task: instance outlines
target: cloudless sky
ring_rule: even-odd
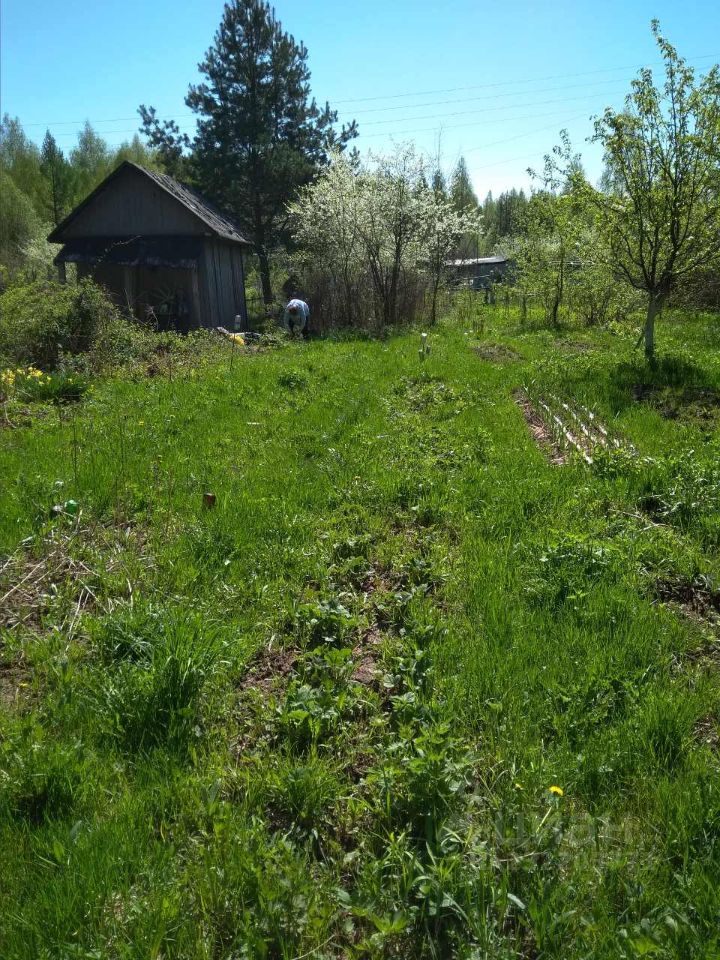
[[[591,117],[608,105],[619,106],[638,67],[660,61],[650,30],[651,18],[658,17],[664,33],[700,73],[720,60],[720,1],[698,0],[683,4],[666,0],[607,0],[603,3],[563,0],[490,3],[479,0],[365,0],[353,4],[337,0],[278,0],[274,8],[284,27],[308,47],[314,95],[339,110],[341,120],[357,119],[362,133],[357,143],[361,150],[386,150],[393,140],[415,140],[424,151],[440,156],[447,171],[464,154],[479,196],[528,183],[527,166],[539,167],[565,126],[594,180],[601,172],[599,149],[584,142],[592,131]],[[64,149],[71,149],[81,125],[87,118],[112,145],[132,137],[137,128],[137,105],[155,105],[160,116],[174,118],[190,133],[194,124],[183,98],[222,16],[222,0],[3,0],[1,22],[0,109],[20,118],[28,134],[39,142],[48,126]]]

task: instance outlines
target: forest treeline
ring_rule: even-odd
[[[50,254],[45,242],[46,235],[112,171],[126,159],[157,170],[163,169],[155,153],[144,144],[138,134],[118,147],[112,147],[87,122],[79,132],[75,146],[66,153],[48,129],[40,147],[26,133],[19,118],[5,114],[0,123],[0,268],[11,272],[23,266],[46,265]]]

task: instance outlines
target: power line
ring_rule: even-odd
[[[549,129],[565,123],[570,123],[587,116],[585,112],[577,117],[567,119],[554,112],[544,114],[535,114],[519,117],[496,118],[490,121],[486,126],[491,126],[511,122],[518,122],[546,117],[556,117],[556,121],[542,129]],[[475,120],[465,124],[437,125],[429,127],[399,130],[398,134],[404,136],[409,134],[426,133],[467,128],[468,127],[478,127],[478,121]],[[367,134],[360,133],[359,139],[393,136],[393,131],[386,131]],[[523,132],[518,138],[525,136]],[[471,149],[483,149],[481,147]]]
[[[353,112],[359,115],[366,113],[374,113],[423,108],[448,104],[467,103],[485,101],[496,101],[503,98],[527,96],[528,91],[514,91],[502,94],[491,94],[474,97],[406,104],[374,108],[368,110]],[[137,116],[110,118],[83,121],[59,121],[35,122],[22,125],[26,127],[45,126],[62,126],[106,123],[127,122],[138,120]],[[622,84],[628,82],[631,78],[622,78],[577,85],[574,87],[594,87],[598,85],[613,84]],[[197,114],[190,113],[176,116],[171,115],[156,117],[160,121],[171,120],[176,121],[195,118]],[[554,86],[531,91],[533,96],[544,93],[565,90],[565,86]],[[363,121],[364,123],[387,122],[392,121]],[[421,116],[407,119],[426,119]],[[67,135],[76,135],[74,131]],[[111,133],[117,131],[105,131]]]
[[[596,100],[596,95],[592,93],[587,93],[577,97],[569,97],[513,104],[506,104],[490,107],[484,107],[474,110],[463,110],[430,115],[425,115],[374,121],[364,121],[360,131],[360,137],[385,136],[384,132],[365,134],[361,132],[368,126],[372,127],[409,122],[438,119],[442,120],[449,117],[473,116],[479,114],[485,115],[502,111],[506,112],[520,108],[530,108],[538,106],[555,105],[586,101],[590,102]],[[124,130],[105,130],[105,134],[116,134],[138,133],[138,127]],[[534,119],[538,114],[533,114],[526,117],[507,117],[507,122],[518,121],[525,119]],[[57,138],[78,136],[75,131],[56,134]],[[397,132],[414,132],[409,130]]]
[[[605,68],[598,70],[498,82],[490,84],[479,84],[468,86],[383,95],[372,97],[341,99],[333,102],[337,104],[348,103],[373,102],[412,97],[419,97],[481,89],[498,89],[513,86],[523,85],[595,75],[662,66],[662,60],[650,65],[644,64],[612,68]],[[36,121],[22,124],[26,127],[47,126],[82,125],[88,122],[92,124],[116,122],[129,122],[135,120],[136,116],[126,117],[55,121]],[[194,117],[194,114],[159,116],[158,120],[176,120]],[[717,55],[703,55],[685,58],[689,62],[712,59],[717,59]],[[366,112],[378,112],[391,109],[401,109],[394,107],[374,108]],[[527,91],[518,90],[502,96],[525,95]],[[624,82],[620,80],[595,81],[598,83]],[[418,107],[434,105],[434,103],[410,105]],[[489,99],[496,99],[498,95],[492,95]],[[594,82],[583,86],[594,86]],[[469,100],[486,98],[468,98]]]
[[[405,104],[374,108],[364,111],[352,111],[353,116],[365,113],[373,113],[395,111],[450,104],[465,103],[490,100],[495,101],[499,99],[511,97],[525,97],[529,95],[529,91],[513,91],[505,93],[498,93],[466,98],[453,98],[449,100],[432,101],[415,104]],[[610,84],[625,84],[630,82],[632,77],[608,80],[596,81],[590,83],[574,85],[573,89]],[[531,90],[533,96],[541,93],[561,91],[568,88],[564,85]]]
[[[343,99],[333,101],[337,104],[342,103],[367,102],[391,99],[459,92],[467,90],[497,88],[513,85],[524,84],[574,78],[612,72],[650,68],[663,65],[662,60],[652,64],[641,64],[573,73],[523,79],[524,80],[506,81],[490,84],[478,84],[470,86],[420,91],[371,97]],[[688,62],[700,60],[715,59],[717,55],[702,55],[683,58]]]
[[[486,114],[518,108],[562,104],[566,103],[593,100],[597,98],[592,94],[586,94],[581,96],[523,103],[482,108],[475,110],[467,110],[451,112],[440,114],[418,116],[405,118],[410,121],[440,119],[447,117],[475,115],[476,114]],[[399,123],[395,118],[390,120],[370,121],[365,122],[364,126],[376,126]]]
[[[568,123],[588,115],[585,111],[576,118],[567,119],[556,111],[552,111],[544,113],[535,113],[519,116],[495,117],[488,120],[484,127],[488,127],[508,123],[517,123],[527,120],[541,119],[545,117],[556,117],[556,123],[550,124],[549,128],[559,124]],[[435,132],[440,129],[445,130],[460,129],[478,125],[478,119],[465,124],[435,125],[430,127],[403,129],[395,131],[378,131],[365,134],[360,130],[359,139],[365,139],[392,136],[394,132],[402,136],[417,133]],[[105,131],[105,135],[115,135],[119,136],[138,132],[136,128]],[[481,113],[485,111],[469,111],[456,114],[442,114],[438,117],[471,115],[477,112]],[[77,136],[76,132],[68,132],[56,134],[56,139]],[[407,118],[407,120],[420,120],[428,118]],[[523,104],[522,106],[532,106],[532,104]],[[524,132],[519,137],[525,136]]]

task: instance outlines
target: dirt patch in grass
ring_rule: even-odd
[[[658,411],[663,418],[676,421],[691,422],[713,426],[720,417],[720,390],[712,387],[695,386],[673,387],[635,383],[631,389],[631,395],[636,402],[645,403]]]
[[[379,678],[380,670],[378,665],[379,657],[379,649],[383,638],[381,630],[377,624],[372,624],[369,629],[365,631],[359,643],[353,648],[352,657],[354,665],[350,680],[366,686],[373,686]]]
[[[678,606],[687,616],[700,621],[715,623],[720,623],[720,592],[711,581],[703,577],[692,580],[677,578],[664,578],[655,582],[653,590],[654,594],[658,600]]]
[[[522,355],[512,347],[503,344],[491,343],[477,345],[472,347],[473,351],[482,359],[491,362],[502,363],[522,361],[523,359]]]
[[[720,748],[720,722],[711,714],[697,720],[694,729],[694,736],[698,742],[707,746],[716,753]]]
[[[569,354],[579,355],[595,349],[592,344],[585,341],[557,339],[552,344],[553,349]]]
[[[517,391],[514,397],[516,403],[521,409],[531,435],[536,444],[546,455],[553,465],[564,465],[567,461],[567,455],[557,446],[550,430],[523,392]]]
[[[71,639],[82,611],[98,607],[109,613],[114,602],[108,597],[100,599],[102,581],[121,573],[130,554],[134,556],[141,552],[144,543],[138,531],[130,526],[107,525],[84,523],[80,518],[69,525],[62,519],[41,538],[22,547],[4,561],[0,569],[0,628],[13,629],[21,627],[37,631],[43,628],[47,614],[62,599],[62,611],[53,625],[67,632]],[[121,578],[123,599],[131,598],[133,589],[130,580],[125,576]]]
[[[281,686],[290,675],[298,659],[299,653],[295,648],[286,649],[265,647],[253,659],[247,672],[240,683],[241,691],[256,690],[263,694],[267,694]]]
[[[34,421],[46,418],[49,412],[47,407],[41,406],[33,408],[28,407],[5,409],[0,417],[0,429],[17,429],[31,426]]]
[[[0,663],[0,707],[7,709],[15,708],[21,703],[27,700],[30,687],[30,674],[23,663]]]

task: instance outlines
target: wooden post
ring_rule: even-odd
[[[66,270],[66,266],[65,261],[59,261],[57,264],[58,275],[59,281],[63,284],[67,282]]]

